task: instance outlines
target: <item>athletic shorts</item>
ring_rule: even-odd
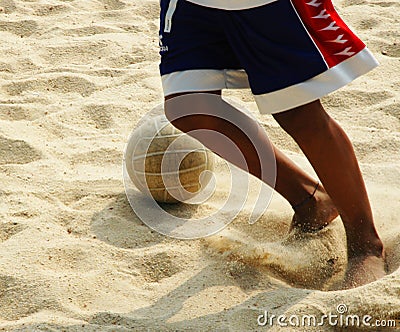
[[[338,89],[377,66],[377,62],[365,45],[349,28],[338,15],[330,0],[277,0],[264,5],[246,9],[232,10],[206,7],[183,0],[161,0],[160,33],[159,31],[161,60],[160,67],[164,96],[186,92],[199,92],[219,90],[227,88],[250,88],[261,113],[277,113],[308,103]]]

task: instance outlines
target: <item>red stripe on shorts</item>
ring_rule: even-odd
[[[340,17],[334,8],[330,0],[291,0],[296,10],[308,32],[324,58],[328,66],[332,67],[338,64],[356,54],[360,51],[365,48],[365,44],[353,33]]]

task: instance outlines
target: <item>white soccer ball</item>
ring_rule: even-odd
[[[134,130],[129,139],[125,152],[124,160],[127,171],[131,180],[140,191],[151,196],[158,202],[173,203],[186,201],[194,197],[201,189],[207,185],[211,178],[214,165],[214,154],[198,141],[175,128],[163,114],[146,120]]]

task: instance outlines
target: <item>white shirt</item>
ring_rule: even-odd
[[[246,9],[255,7],[267,4],[277,0],[185,0],[199,5],[202,5],[208,7],[223,9],[234,10]]]

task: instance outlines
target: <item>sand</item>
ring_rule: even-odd
[[[132,211],[125,194],[121,167],[124,148],[129,135],[141,117],[162,101],[162,93],[158,70],[158,1],[84,0],[45,1],[0,0],[0,331],[232,331],[295,330],[290,326],[258,326],[257,318],[266,311],[277,316],[338,314],[338,305],[345,304],[350,315],[371,315],[375,319],[400,319],[400,78],[399,1],[341,0],[334,2],[341,14],[367,44],[380,62],[381,66],[323,100],[328,111],[346,130],[354,144],[372,203],[377,227],[387,248],[387,265],[390,274],[380,280],[356,289],[340,290],[336,283],[343,277],[346,260],[343,227],[339,219],[316,235],[286,234],[291,214],[289,205],[275,194],[270,206],[257,223],[249,225],[247,221],[252,205],[246,205],[226,231],[209,240],[182,241],[162,236],[148,228]],[[298,148],[270,117],[256,115],[274,142],[307,169],[311,170]],[[204,217],[214,207],[205,203],[195,207],[179,206],[178,213]],[[237,91],[228,93],[255,111],[255,106],[249,92]],[[295,331],[341,331],[340,326],[330,326],[326,321],[323,327],[298,327]],[[219,185],[216,198],[229,193],[229,185]],[[385,329],[360,326],[348,330],[384,331]]]

